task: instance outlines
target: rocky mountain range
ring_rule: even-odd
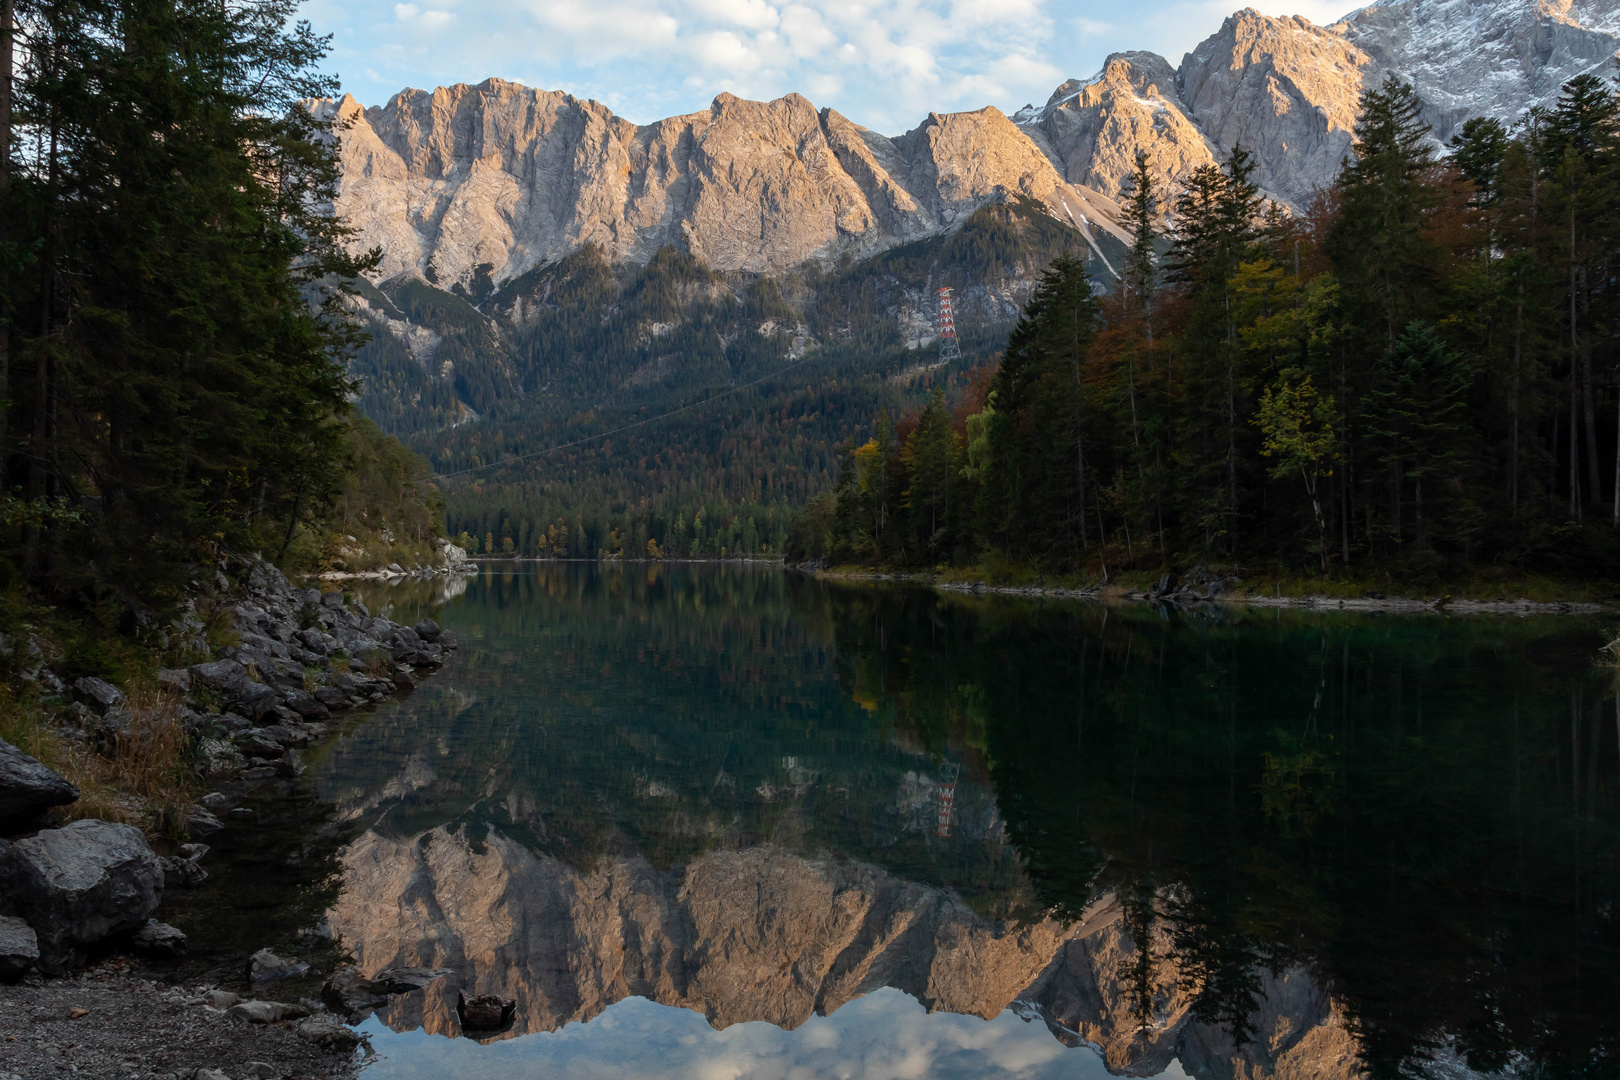
[[[1093,77],[1063,82],[1045,104],[1007,116],[995,108],[929,116],[903,136],[881,136],[795,94],[764,104],[721,94],[707,110],[638,127],[595,102],[497,80],[401,93],[382,106],[364,107],[351,97],[320,104],[344,124],[341,211],[359,231],[356,244],[383,248],[383,277],[415,271],[444,286],[504,283],[591,243],[615,263],[645,264],[660,247],[679,245],[721,274],[778,275],[809,262],[856,258],[956,228],[979,206],[1017,194],[1036,200],[1102,252],[1138,149],[1168,186],[1240,143],[1257,155],[1259,182],[1274,197],[1300,209],[1336,172],[1350,146],[1359,93],[1389,73],[1413,82],[1442,141],[1469,116],[1489,114],[1512,120],[1534,105],[1550,104],[1567,78],[1611,64],[1620,43],[1620,4],[1605,0],[1400,0],[1361,9],[1331,26],[1240,10],[1176,65],[1151,52],[1117,53]]]
[[[637,126],[597,102],[498,80],[403,92],[368,108],[350,97],[313,103],[342,139],[339,210],[355,230],[354,247],[382,249],[381,269],[355,302],[374,339],[354,362],[364,412],[445,463],[482,465],[481,431],[518,444],[569,418],[667,402],[758,379],[835,344],[841,362],[873,375],[864,397],[879,400],[890,377],[914,378],[903,354],[934,342],[938,289],[954,288],[958,328],[981,335],[961,366],[928,378],[958,377],[995,348],[1054,256],[1078,255],[1098,283],[1115,278],[1127,243],[1119,217],[1138,150],[1156,174],[1165,208],[1189,172],[1220,161],[1238,143],[1253,153],[1263,191],[1293,211],[1305,210],[1349,154],[1361,90],[1391,74],[1414,83],[1439,141],[1473,115],[1517,119],[1579,73],[1606,70],[1620,46],[1620,0],[1400,0],[1359,10],[1330,26],[1242,9],[1176,64],[1152,52],[1115,53],[1091,78],[1065,80],[1042,106],[931,114],[908,133],[887,137],[794,94],[766,103],[721,94],[707,110]]]

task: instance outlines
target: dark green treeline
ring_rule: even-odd
[[[345,363],[360,340],[330,283],[353,278],[375,262],[344,253],[348,232],[330,211],[339,173],[330,131],[298,103],[336,92],[336,81],[315,71],[329,44],[293,18],[291,1],[7,0],[0,22],[5,94],[0,99],[0,529],[0,587],[125,613],[174,600],[202,565],[233,551],[313,563],[328,527],[408,533],[419,545],[441,531],[437,510],[402,448],[350,413]],[[403,499],[418,513],[395,513]]]
[[[1256,561],[1331,574],[1379,569],[1417,581],[1470,565],[1499,564],[1569,575],[1611,576],[1618,545],[1617,401],[1620,313],[1613,273],[1620,251],[1620,131],[1612,85],[1585,75],[1566,85],[1556,105],[1511,129],[1492,119],[1469,120],[1441,156],[1410,88],[1391,80],[1364,93],[1353,153],[1335,183],[1300,214],[1287,214],[1261,197],[1248,153],[1234,146],[1224,166],[1199,169],[1173,199],[1160,196],[1142,160],[1126,216],[1136,242],[1112,292],[1100,293],[1080,263],[1057,259],[1028,305],[995,375],[951,409],[942,395],[916,415],[879,420],[870,442],[847,444],[836,490],[812,502],[796,524],[790,555],[920,566],[1001,557],[1040,568],[1107,576],[1122,569]]]

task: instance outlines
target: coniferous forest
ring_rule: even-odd
[[[1336,183],[1300,214],[1284,214],[1255,187],[1251,157],[1235,146],[1223,166],[1199,169],[1179,192],[1161,191],[1140,159],[1127,212],[1134,242],[1118,282],[1100,282],[1072,259],[1051,263],[1001,356],[956,401],[938,393],[919,412],[877,415],[870,439],[844,443],[836,488],[812,500],[794,523],[789,556],[912,567],[993,560],[1088,576],[1207,563],[1280,565],[1321,574],[1380,572],[1422,582],[1464,567],[1519,567],[1570,577],[1610,577],[1620,548],[1620,463],[1617,459],[1620,307],[1620,134],[1614,85],[1591,75],[1565,85],[1557,104],[1510,129],[1494,119],[1469,120],[1444,149],[1433,139],[1411,87],[1391,80],[1364,92],[1354,146]]]
[[[338,174],[331,134],[297,102],[335,90],[336,81],[315,71],[328,42],[291,18],[297,4],[281,0],[248,3],[8,0],[3,18],[0,183],[0,584],[82,610],[134,611],[175,601],[198,570],[226,555],[259,552],[294,566],[318,561],[325,533],[380,528],[414,530],[427,547],[443,526],[418,460],[351,410],[347,360],[363,337],[342,308],[343,282],[364,274],[375,258],[346,253],[347,230],[330,209]],[[428,513],[399,513],[402,502]]]

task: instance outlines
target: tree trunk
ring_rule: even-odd
[[[1570,323],[1569,420],[1569,442],[1568,465],[1570,490],[1569,509],[1572,516],[1579,520],[1581,512],[1579,466],[1578,381],[1579,358],[1578,351],[1577,287],[1575,257],[1575,220],[1572,200],[1570,220],[1569,317]]]
[[[13,0],[0,0],[0,252],[4,252],[9,239],[10,135],[12,121],[13,21],[14,11]],[[8,457],[6,449],[9,413],[9,371],[10,313],[0,308],[0,492],[6,489]],[[9,275],[4,271],[9,260],[0,254],[0,297],[10,296]]]
[[[1515,317],[1513,375],[1511,385],[1510,402],[1511,429],[1509,494],[1513,516],[1516,517],[1519,497],[1520,385],[1522,364],[1523,294],[1522,277],[1518,284],[1518,294]]]

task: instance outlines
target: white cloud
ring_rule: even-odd
[[[1236,0],[1140,0],[1122,18],[1115,2],[1042,0],[483,0],[475,5],[449,0],[308,0],[299,14],[337,37],[333,64],[351,92],[368,104],[383,102],[399,89],[478,81],[502,71],[532,86],[597,98],[637,123],[700,110],[722,88],[746,97],[769,98],[796,91],[877,130],[895,133],[914,127],[928,112],[976,109],[992,103],[1009,112],[1029,101],[1043,101],[1062,79],[1092,74],[1110,51],[1149,48],[1176,63],[1239,5]],[[1318,23],[1328,23],[1345,12],[1323,0],[1252,1],[1269,14],[1302,13]]]

